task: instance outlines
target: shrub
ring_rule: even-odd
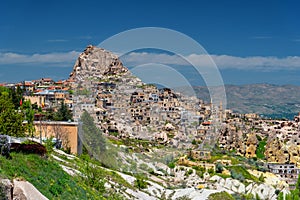
[[[216,165],[216,173],[222,173],[223,169],[223,165],[222,164],[218,162]]]
[[[47,151],[45,147],[41,144],[38,143],[26,144],[12,143],[11,146],[11,151],[20,152],[27,154],[34,154],[41,155],[41,156],[45,155]]]
[[[225,191],[221,191],[223,192],[216,193],[209,195],[208,200],[234,200],[234,198],[229,194]]]
[[[193,145],[196,145],[197,143],[195,139],[193,139],[192,142]]]
[[[148,183],[147,183],[145,179],[142,175],[138,175],[137,174],[136,179],[134,183],[135,187],[140,188],[138,189],[143,189],[147,188]]]
[[[262,173],[259,178],[259,181],[264,182],[265,177],[264,177]]]
[[[245,177],[241,174],[237,172],[235,171],[237,170],[232,169],[230,170],[231,176],[233,179],[236,179],[242,182],[245,180]]]
[[[174,167],[175,169],[175,163],[174,162],[170,162],[168,165],[168,167],[173,169]]]

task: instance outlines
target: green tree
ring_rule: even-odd
[[[25,91],[18,86],[16,87],[18,88],[9,89],[10,96],[12,100],[13,106],[14,104],[15,109],[18,109],[20,106],[21,99],[23,102],[23,93]]]
[[[24,101],[21,107],[22,110],[24,114],[24,117],[27,122],[26,127],[27,131],[31,137],[33,136],[33,132],[35,131],[34,123],[33,125],[35,111],[34,110],[32,107],[31,102],[29,100],[25,100],[27,101]]]
[[[105,139],[102,135],[102,133],[99,128],[98,129],[94,123],[94,119],[89,115],[90,114],[86,111],[85,110],[81,117],[83,134],[85,141],[86,141],[90,144],[86,146],[89,151],[89,148],[93,148],[93,149],[98,151],[95,152],[102,154],[106,151],[106,143]]]
[[[55,121],[65,121],[72,120],[72,114],[70,110],[67,105],[63,102],[61,102],[60,108],[58,110],[54,115],[53,118]]]
[[[3,91],[0,95],[0,133],[12,136],[20,137],[24,137],[25,135],[25,127],[23,126],[23,122],[24,118],[22,113],[17,110],[16,110],[11,98],[9,97],[9,93]]]

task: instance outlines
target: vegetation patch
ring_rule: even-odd
[[[209,195],[208,200],[234,200],[234,198],[228,193],[224,191],[218,193],[216,193]]]
[[[15,153],[11,153],[12,159],[6,159],[0,155],[0,172],[1,176],[7,178],[12,179],[17,178],[21,178],[26,180],[33,184],[40,192],[50,199],[103,199],[101,193],[93,188],[90,187],[84,183],[79,181],[78,177],[72,177],[63,171],[61,167],[55,162],[49,159],[46,159],[34,154],[29,154]]]
[[[265,148],[266,144],[267,144],[266,140],[263,140],[259,141],[259,142],[258,146],[256,150],[256,155],[258,159],[265,159],[265,154],[264,156]]]
[[[258,178],[252,175],[248,172],[244,166],[231,166],[227,168],[230,170],[231,176],[233,179],[241,180],[239,181],[243,182],[246,180],[244,179],[252,180],[256,182],[260,182]]]

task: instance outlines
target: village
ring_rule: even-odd
[[[252,175],[260,177],[262,172],[264,178],[268,179],[274,175],[276,180],[272,185],[281,184],[279,189],[293,189],[300,173],[300,113],[291,121],[287,120],[265,119],[254,113],[244,114],[236,113],[228,109],[224,109],[221,101],[218,106],[205,102],[195,97],[188,97],[168,88],[158,88],[154,85],[144,83],[130,73],[117,57],[103,49],[89,46],[78,58],[68,80],[55,81],[49,78],[43,78],[39,80],[25,81],[14,84],[1,84],[1,86],[12,88],[21,88],[24,92],[24,100],[28,100],[38,108],[45,112],[51,110],[56,111],[63,102],[73,114],[73,119],[68,121],[53,121],[44,119],[44,115],[36,114],[34,123],[35,127],[35,138],[45,139],[52,136],[62,140],[62,148],[69,148],[72,154],[81,155],[85,139],[81,129],[80,117],[85,110],[92,116],[96,125],[107,138],[115,141],[134,140],[150,141],[148,147],[136,146],[132,150],[140,152],[155,151],[150,148],[161,147],[170,147],[178,150],[174,171],[182,166],[188,169],[204,169],[203,181],[197,181],[179,173],[175,173],[174,182],[186,181],[188,185],[196,188],[207,187],[213,188],[222,187],[231,190],[228,185],[220,183],[221,179],[211,176],[217,172],[227,177],[233,176],[231,166],[235,166],[233,157],[225,157],[228,151],[230,155],[248,159],[257,163],[257,171],[251,171]],[[241,184],[233,191],[242,193],[246,191],[246,186]],[[205,183],[212,178],[218,183],[218,185]],[[223,167],[220,171],[220,163]]]

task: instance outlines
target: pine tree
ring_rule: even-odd
[[[67,121],[72,120],[72,114],[67,105],[63,102],[61,102],[60,108],[58,110],[54,115],[53,119],[56,121]]]

